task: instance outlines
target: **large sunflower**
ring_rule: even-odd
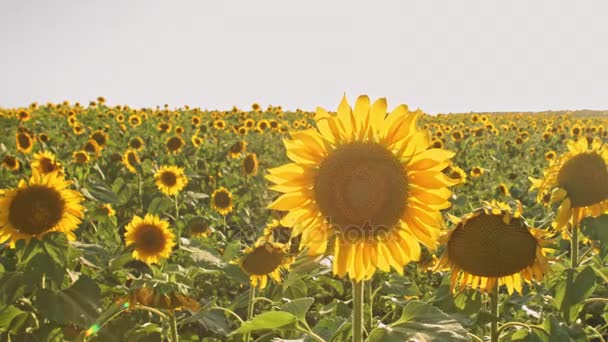
[[[84,208],[81,204],[83,197],[78,191],[68,189],[72,182],[67,180],[57,171],[46,174],[40,174],[34,168],[32,176],[28,182],[21,180],[16,188],[12,189],[0,190],[0,240],[10,240],[11,246],[18,240],[23,239],[38,238],[49,232],[57,231],[65,233],[69,239],[74,240],[75,236],[73,232],[78,226],[84,216]]]
[[[281,283],[281,272],[288,271],[290,266],[293,262],[293,258],[287,255],[287,248],[285,245],[266,241],[264,238],[259,238],[253,246],[246,249],[243,256],[237,262],[243,271],[249,276],[250,280],[251,286],[263,289],[267,286],[268,276],[278,283]]]
[[[214,191],[211,197],[211,202],[212,208],[216,211],[221,215],[224,216],[231,212],[233,208],[232,193],[223,187],[221,187]]]
[[[563,229],[569,223],[574,226],[578,226],[581,220],[586,217],[597,217],[608,210],[608,146],[602,144],[601,138],[594,138],[591,144],[584,137],[576,141],[568,141],[567,146],[569,151],[555,159],[545,171],[542,179],[529,178],[532,182],[532,189],[539,188],[537,199],[539,203],[543,202],[543,197],[550,194],[551,198],[548,204],[561,202],[554,224],[555,229]]]
[[[56,159],[55,155],[51,152],[47,151],[42,151],[34,154],[34,159],[31,163],[31,168],[36,170],[39,174],[47,174],[56,171],[62,172],[62,168],[60,163]]]
[[[157,215],[146,214],[143,219],[136,215],[126,227],[125,238],[125,242],[127,246],[134,245],[133,257],[138,260],[148,263],[157,263],[161,260],[170,256],[174,242],[175,235],[171,232],[168,222],[160,219]]]
[[[440,172],[448,166],[454,153],[440,149],[429,149],[430,139],[428,132],[419,130],[415,125],[420,112],[409,112],[405,105],[398,106],[387,116],[386,99],[379,99],[371,105],[368,96],[360,96],[353,111],[344,97],[338,108],[337,116],[318,108],[316,120],[317,128],[291,133],[292,140],[285,140],[287,155],[293,162],[271,170],[267,178],[276,184],[270,188],[283,193],[269,208],[289,212],[282,221],[283,225],[293,228],[294,236],[302,234],[301,247],[307,246],[311,255],[325,253],[329,241],[335,237],[334,248],[333,273],[341,277],[347,275],[356,282],[371,278],[377,268],[387,272],[392,267],[402,274],[404,265],[420,256],[420,242],[432,249],[436,244],[442,224],[441,210],[451,206],[448,200],[452,193],[445,187],[459,183]]]
[[[179,167],[173,166],[161,166],[159,170],[154,175],[156,187],[165,195],[171,196],[175,195],[182,191],[188,183],[188,179],[184,173],[184,169]]]
[[[515,290],[521,293],[522,289],[522,280],[529,283],[533,280],[540,281],[549,268],[543,252],[543,246],[546,242],[541,238],[546,235],[540,230],[528,227],[521,215],[521,204],[514,213],[507,204],[493,201],[492,203],[485,203],[484,207],[465,215],[462,219],[451,217],[455,224],[455,228],[442,236],[442,242],[447,247],[437,265],[437,269],[451,268],[451,290],[468,285],[486,292],[492,292],[495,285],[506,285],[510,294]]]

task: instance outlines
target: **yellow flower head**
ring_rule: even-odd
[[[212,208],[220,214],[224,216],[231,212],[233,208],[232,194],[224,187],[220,187],[214,191],[211,197],[211,202]]]
[[[188,179],[184,173],[184,169],[179,167],[173,166],[161,166],[154,176],[156,185],[159,190],[164,194],[169,196],[173,196],[177,194],[185,188],[188,183]]]
[[[148,263],[157,263],[162,259],[168,258],[171,254],[172,248],[175,244],[174,240],[175,236],[170,230],[168,222],[160,219],[157,215],[146,214],[143,219],[136,215],[126,227],[125,238],[126,246],[134,246],[133,257],[136,259]]]
[[[255,176],[257,173],[259,164],[256,153],[248,153],[243,160],[242,164],[243,168],[243,173],[248,177]]]
[[[44,175],[56,171],[63,173],[62,169],[61,164],[57,161],[55,155],[51,152],[47,151],[43,151],[34,154],[34,159],[31,163],[31,168],[36,170],[40,174]]]
[[[281,283],[281,273],[289,268],[294,259],[288,256],[286,246],[282,244],[269,242],[260,237],[253,246],[245,250],[244,254],[237,262],[241,268],[250,278],[251,286],[263,289],[267,286],[268,277],[272,278],[276,283]]]

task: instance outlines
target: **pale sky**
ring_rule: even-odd
[[[33,101],[39,102],[68,100],[86,103],[100,95],[105,96],[110,104],[127,104],[134,107],[168,104],[173,107],[188,105],[211,109],[248,108],[253,102],[311,110],[318,106],[334,110],[344,92],[352,102],[359,94],[388,98],[390,108],[401,103],[433,113],[480,111],[538,111],[548,109],[608,109],[608,1],[460,0],[432,1],[338,1],[242,0],[234,1],[22,0],[0,0],[0,107],[26,106]]]

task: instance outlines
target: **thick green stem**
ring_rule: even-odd
[[[353,289],[353,313],[352,332],[353,342],[363,342],[363,282],[361,281],[357,282],[353,281],[352,283]]]
[[[253,318],[254,310],[254,306],[256,293],[256,289],[255,286],[251,286],[250,288],[248,305],[247,312],[247,320],[251,320]],[[250,340],[250,334],[249,332],[244,335],[244,341],[247,342]]]
[[[373,299],[374,295],[373,290],[373,278],[369,280],[368,285],[369,306],[370,325],[369,330],[370,331],[374,330],[374,325],[373,306]]]
[[[144,210],[143,206],[143,202],[142,185],[142,178],[138,170],[137,174],[138,186],[138,193],[140,208],[142,215]]]
[[[491,327],[491,342],[498,342],[499,331],[498,330],[498,289],[499,291],[498,282],[497,278],[490,295],[491,314],[492,316]]]
[[[172,309],[169,314],[170,331],[171,335],[171,342],[178,342],[179,340],[177,328],[177,324],[176,320],[175,313]]]
[[[571,267],[573,268],[577,268],[578,266],[578,241],[579,229],[578,225],[572,225],[571,247]]]

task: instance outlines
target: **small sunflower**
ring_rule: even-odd
[[[16,134],[15,138],[16,142],[16,146],[18,150],[19,151],[25,154],[28,154],[32,152],[34,145],[35,141],[32,137],[31,135],[24,131],[21,131]]]
[[[545,160],[550,162],[554,160],[555,159],[557,155],[555,151],[551,150],[544,154],[545,158]]]
[[[84,150],[80,150],[72,153],[72,162],[75,164],[85,164],[89,162],[90,160],[89,154],[85,151]]]
[[[138,168],[137,168],[141,163],[139,156],[136,151],[131,149],[127,149],[122,157],[122,162],[129,172],[136,174],[138,173]]]
[[[224,120],[220,119],[213,121],[213,127],[217,130],[224,130],[226,127],[226,122]]]
[[[553,226],[558,230],[563,229],[569,223],[574,226],[578,226],[584,217],[597,217],[608,210],[608,145],[604,145],[599,137],[594,138],[590,146],[587,139],[583,137],[576,141],[567,141],[568,151],[556,159],[545,171],[542,179],[530,178],[532,185],[531,190],[538,188],[537,200],[540,203],[545,195],[550,194],[551,198],[549,204],[561,202]]]
[[[477,178],[483,175],[484,169],[478,166],[476,166],[472,168],[470,172],[470,176],[473,178]]]
[[[101,155],[101,148],[95,140],[91,139],[89,139],[85,144],[83,148],[83,150],[87,152],[97,158]]]
[[[184,129],[182,126],[177,126],[174,131],[175,133],[175,134],[179,135],[183,134],[185,130]]]
[[[502,183],[500,183],[496,188],[496,192],[501,195],[510,197],[511,195],[509,189],[509,188],[506,184]]]
[[[157,215],[146,214],[143,220],[140,216],[135,216],[130,223],[126,226],[125,239],[126,246],[133,246],[134,250],[132,254],[135,259],[148,263],[157,263],[161,260],[169,257],[173,248],[175,236],[170,230],[168,222],[160,219]]]
[[[133,137],[129,142],[129,148],[134,149],[132,150],[140,151],[145,147],[145,143],[143,139],[140,137]]]
[[[91,132],[90,139],[94,139],[102,150],[106,145],[108,141],[109,137],[107,133],[102,130],[97,130],[92,133]]]
[[[51,152],[47,151],[43,151],[34,154],[34,159],[31,163],[31,168],[36,170],[39,173],[43,175],[56,171],[63,173],[62,169],[61,164],[57,161],[55,155]]]
[[[260,133],[264,133],[265,131],[269,129],[270,125],[268,120],[264,119],[263,119],[259,121],[257,125],[257,128]]]
[[[222,186],[214,191],[211,198],[211,202],[212,208],[216,211],[221,215],[225,216],[232,211],[233,208],[232,193]]]
[[[2,163],[2,167],[10,171],[14,172],[19,170],[20,166],[19,160],[13,156],[7,154],[3,156]]]
[[[266,241],[261,237],[255,244],[244,251],[244,255],[237,261],[243,271],[249,276],[250,280],[251,286],[263,289],[266,287],[269,277],[273,279],[276,283],[281,283],[281,272],[289,270],[290,265],[293,263],[293,259],[287,255],[287,249],[285,245]]]
[[[128,121],[130,126],[133,128],[140,126],[142,122],[142,120],[140,116],[136,114],[130,115]]]
[[[333,242],[333,273],[341,278],[347,275],[355,282],[370,279],[378,269],[388,272],[392,267],[401,274],[405,265],[411,261],[419,259],[422,244],[434,250],[442,224],[441,209],[449,208],[451,193],[446,187],[459,183],[440,172],[449,165],[453,152],[430,147],[429,132],[418,129],[417,120],[422,111],[410,112],[405,105],[398,106],[387,116],[386,99],[379,99],[372,104],[367,96],[359,96],[353,111],[344,96],[335,116],[321,108],[317,109],[316,128],[291,133],[291,139],[284,140],[288,158],[294,162],[270,170],[267,179],[276,184],[269,189],[284,193],[268,206],[272,210],[288,211],[281,224],[293,228],[293,236],[301,235],[301,247],[307,247],[310,255],[325,255],[329,242]]]
[[[111,204],[107,203],[103,204],[99,207],[99,208],[102,213],[109,217],[115,216],[116,213]]]
[[[248,153],[243,160],[242,165],[245,176],[250,177],[257,175],[259,164],[256,153]]]
[[[31,120],[32,117],[30,111],[26,109],[20,109],[17,113],[17,119],[18,117],[19,121],[24,122]]]
[[[81,204],[84,197],[77,191],[69,189],[71,181],[65,180],[62,174],[57,171],[46,174],[40,174],[34,169],[32,176],[28,182],[21,180],[16,188],[12,189],[0,190],[0,240],[10,240],[11,246],[18,240],[24,239],[37,238],[54,231],[62,232],[66,234],[70,240],[74,240],[75,236],[73,232],[78,226],[84,216],[84,208]]]
[[[254,120],[250,118],[249,118],[244,121],[244,126],[248,129],[253,129],[256,125]]]
[[[282,225],[279,220],[274,219],[265,227],[263,232],[263,236],[266,241],[273,242],[281,243],[286,245],[290,243],[291,237],[292,228],[286,227]]]
[[[49,142],[50,138],[49,137],[46,133],[40,133],[37,138],[39,142],[44,143],[45,143]]]
[[[459,167],[455,165],[451,165],[451,166],[447,168],[444,172],[452,179],[456,180],[461,184],[465,183],[467,178],[467,175],[465,171]]]
[[[207,237],[211,234],[212,230],[207,221],[202,217],[195,217],[189,221],[187,228],[191,236],[196,237]]]
[[[164,122],[162,122],[157,124],[157,130],[162,133],[166,133],[170,131],[172,127],[170,123]]]
[[[247,142],[241,140],[233,144],[230,148],[228,153],[231,158],[236,158],[246,151]]]
[[[484,203],[484,207],[465,215],[462,219],[451,217],[455,224],[455,228],[446,233],[441,237],[446,249],[438,264],[437,269],[451,268],[451,290],[469,285],[473,288],[477,288],[488,293],[492,292],[495,284],[506,285],[509,293],[522,292],[522,280],[529,283],[533,280],[541,281],[544,275],[549,269],[542,247],[547,243],[543,239],[546,235],[543,231],[528,227],[521,216],[521,204],[518,203],[518,209],[513,213],[509,206],[503,203],[493,201],[492,203]]]
[[[176,136],[174,136],[167,139],[166,144],[167,149],[170,153],[174,154],[178,154],[181,150],[182,148],[185,144],[184,140],[180,137]]]
[[[154,176],[156,187],[164,194],[170,196],[176,195],[185,188],[188,183],[188,179],[184,173],[184,169],[179,167],[173,166],[161,166]]]

